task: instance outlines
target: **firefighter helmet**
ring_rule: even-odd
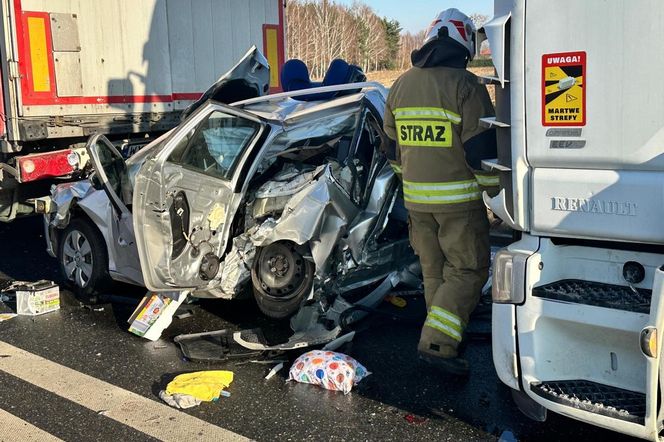
[[[475,54],[475,26],[470,18],[455,8],[450,8],[439,13],[429,27],[425,37],[424,44],[428,43],[439,37],[441,32],[445,28],[448,36],[453,40],[462,45],[468,51],[470,60],[472,60]]]

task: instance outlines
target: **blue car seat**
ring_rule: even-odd
[[[293,59],[286,62],[282,68],[281,77],[281,81],[284,91],[294,91],[322,86],[328,86],[352,83],[365,81],[366,77],[362,71],[358,66],[348,64],[345,60],[336,59],[331,62],[327,70],[322,83],[314,82],[310,80],[308,68],[300,59]],[[307,101],[324,100],[355,92],[352,90],[305,95],[294,97],[296,100]]]
[[[284,92],[306,89],[319,86],[322,84],[320,83],[311,82],[308,69],[305,63],[299,59],[290,59],[283,65],[281,73],[281,82]]]

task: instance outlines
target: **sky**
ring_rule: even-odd
[[[401,24],[403,31],[409,31],[414,33],[427,28],[438,12],[451,7],[455,7],[467,15],[474,13],[478,13],[492,17],[493,15],[493,0],[364,0],[362,1],[372,7],[377,13],[381,17],[385,16],[389,19],[396,19]],[[336,2],[351,5],[353,0],[336,0]]]

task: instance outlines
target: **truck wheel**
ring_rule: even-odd
[[[84,297],[90,297],[98,290],[108,286],[110,279],[108,272],[108,257],[106,248],[103,238],[96,228],[88,220],[77,218],[72,220],[62,233],[58,245],[58,259],[61,271],[65,279],[72,284],[76,293]]]
[[[277,319],[287,318],[297,311],[302,301],[310,291],[313,283],[314,269],[313,263],[304,259],[296,249],[296,245],[291,242],[277,242],[258,249],[251,272],[254,296],[260,309],[266,316]]]

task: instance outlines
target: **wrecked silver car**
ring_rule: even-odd
[[[140,283],[157,292],[186,292],[195,297],[231,299],[253,293],[261,312],[272,318],[292,317],[291,324],[295,332],[311,329],[311,323],[328,323],[318,331],[322,343],[338,335],[340,319],[357,320],[399,283],[419,285],[417,261],[409,245],[406,215],[398,190],[398,179],[379,148],[384,137],[382,122],[386,92],[379,84],[362,83],[324,88],[339,91],[340,95],[326,100],[298,101],[298,91],[256,98],[227,105],[211,100],[200,106],[181,125],[125,162],[112,144],[102,136],[94,136],[87,145],[95,169],[87,180],[55,187],[52,198],[57,208],[46,218],[50,251],[59,259],[66,277],[83,289],[94,284],[99,274],[108,272],[113,279]]]

